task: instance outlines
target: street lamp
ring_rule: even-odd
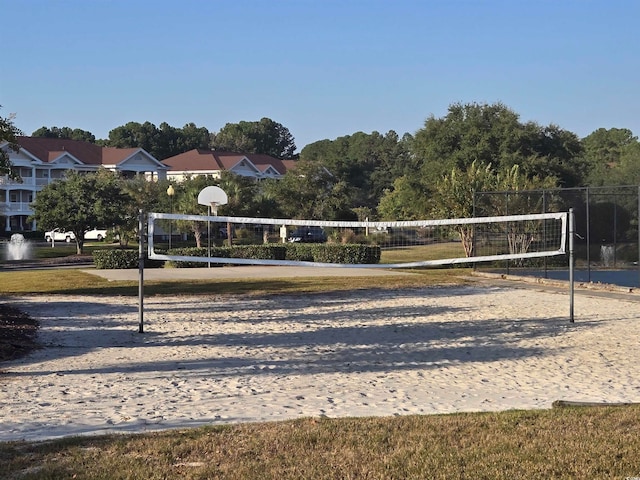
[[[175,193],[175,191],[171,183],[167,189],[167,195],[169,196],[170,200],[170,211],[171,215],[173,213],[172,200]],[[172,221],[170,218],[169,231],[169,250],[171,249],[172,233]]]

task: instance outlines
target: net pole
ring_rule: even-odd
[[[568,240],[569,246],[569,278],[570,300],[570,322],[574,324],[574,246],[575,224],[573,208],[570,208],[569,211],[568,226],[569,224],[569,236]]]
[[[143,324],[144,318],[144,237],[145,239],[143,228],[144,228],[143,215],[143,210],[139,209],[138,227],[139,247],[138,258],[139,280],[139,286],[138,291],[139,295],[138,310],[139,326],[138,333],[144,333],[144,328]]]

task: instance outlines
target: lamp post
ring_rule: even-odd
[[[167,195],[169,196],[170,200],[170,212],[172,215],[173,211],[172,204],[172,199],[175,193],[175,191],[171,183],[167,189]],[[171,249],[172,235],[172,220],[170,220],[169,231],[169,250]]]

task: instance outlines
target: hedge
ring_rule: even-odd
[[[277,244],[263,244],[259,245],[236,245],[229,247],[223,247],[211,246],[211,256],[221,258],[267,259],[274,260],[285,260],[285,246]],[[204,247],[191,247],[172,249],[168,252],[172,255],[208,257],[208,249]],[[179,268],[193,268],[202,267],[205,262],[170,261],[167,266]],[[223,266],[223,264],[213,263],[214,266]]]
[[[101,249],[93,251],[93,258],[96,269],[133,269],[139,267],[139,251],[135,249],[125,249],[119,248],[117,249]],[[159,268],[164,266],[164,261],[150,260],[145,256],[145,260],[144,264],[145,268]]]
[[[308,261],[312,262],[354,264],[375,264],[380,262],[381,250],[379,246],[354,244],[307,244],[290,243],[286,244],[238,245],[228,247],[211,246],[211,256],[221,258],[233,258]],[[129,269],[138,268],[138,250],[132,249],[100,249],[93,252],[95,266],[99,269]],[[204,247],[190,247],[188,248],[176,248],[169,251],[170,255],[208,257],[208,249]],[[206,262],[167,261],[166,266],[181,268],[193,268],[202,267]],[[163,261],[145,259],[145,268],[155,268],[165,266]],[[224,266],[219,263],[212,263],[212,266]]]
[[[379,246],[372,245],[350,244],[316,244],[290,243],[286,245],[287,253],[286,260],[307,261],[326,263],[361,264],[375,264],[379,263],[381,255],[381,250]]]

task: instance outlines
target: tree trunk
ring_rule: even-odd
[[[466,257],[470,257],[473,253],[474,243],[474,230],[473,226],[458,226],[458,230],[462,243]]]

